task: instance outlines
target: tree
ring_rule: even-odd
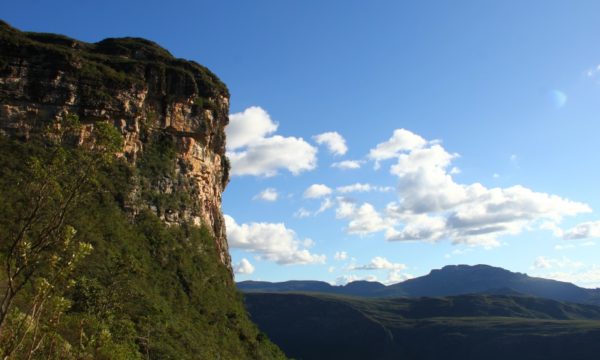
[[[92,245],[76,237],[77,231],[70,223],[71,214],[83,200],[96,190],[96,174],[101,167],[110,163],[121,146],[121,136],[112,125],[105,123],[96,123],[88,137],[84,136],[77,116],[65,116],[61,121],[53,124],[24,145],[2,137],[2,146],[16,146],[22,148],[24,159],[3,159],[0,189],[2,197],[0,227],[0,258],[2,265],[0,284],[0,346],[5,358],[17,352],[29,353],[28,359],[43,346],[52,346],[54,341],[39,333],[43,321],[47,327],[60,320],[60,314],[70,306],[62,296],[70,282],[70,276],[80,260],[92,251]],[[19,298],[22,292],[27,292],[30,296]]]

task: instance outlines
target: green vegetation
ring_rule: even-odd
[[[141,186],[142,193],[173,173],[175,164],[172,141],[166,134],[154,134],[149,137],[147,149],[137,168],[112,155],[120,145],[121,137],[112,125],[96,123],[92,143],[77,147],[68,146],[78,125],[76,118],[67,118],[60,127],[49,129],[42,135],[24,143],[0,135],[0,260],[3,265],[0,274],[0,297],[12,292],[4,320],[0,326],[0,357],[11,359],[274,359],[285,357],[249,320],[228,269],[219,260],[215,240],[207,229],[190,225],[167,226],[152,212],[141,209],[135,217],[124,208],[133,190]],[[165,195],[168,201],[180,202],[176,193]]]
[[[302,359],[453,359],[537,359],[542,360],[576,359],[581,360],[595,358],[600,350],[600,306],[575,304],[531,297],[499,295],[467,295],[437,298],[396,298],[374,299],[301,293],[246,293],[245,299],[248,310],[259,327],[290,356]]]
[[[22,32],[0,20],[0,72],[17,56],[26,58],[29,65],[37,71],[48,69],[62,72],[66,78],[79,83],[83,102],[112,104],[114,97],[113,89],[117,88],[146,87],[157,93],[167,93],[170,97],[183,101],[194,97],[200,108],[215,109],[212,99],[220,96],[230,96],[227,87],[218,77],[205,67],[197,63],[173,57],[169,52],[153,42],[138,38],[109,38],[93,44],[75,40],[61,35],[40,33]],[[36,84],[33,92],[40,95],[45,93],[45,84]]]

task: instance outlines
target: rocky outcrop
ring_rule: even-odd
[[[110,122],[119,129],[125,140],[121,155],[133,164],[140,162],[156,134],[169,137],[175,149],[172,171],[144,182],[158,194],[185,193],[191,197],[186,204],[162,205],[134,191],[126,205],[134,214],[145,208],[153,211],[169,224],[188,222],[208,225],[216,237],[221,261],[230,268],[230,263],[221,208],[221,195],[228,181],[228,163],[225,157],[225,138],[224,127],[228,124],[229,94],[224,84],[206,68],[194,62],[174,58],[168,51],[147,40],[134,38],[106,39],[94,44],[82,42],[58,35],[21,32],[0,21],[0,131],[11,136],[26,139],[38,130],[54,123],[67,114],[77,114],[84,129],[82,135],[92,130],[96,122]]]

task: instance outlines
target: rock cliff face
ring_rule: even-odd
[[[186,202],[163,204],[152,196],[144,196],[141,184],[124,203],[133,215],[143,209],[150,209],[169,225],[189,222],[208,225],[215,236],[221,261],[231,269],[221,207],[221,195],[228,181],[229,164],[225,156],[225,140],[224,127],[228,124],[229,94],[224,84],[206,68],[194,62],[174,58],[168,51],[147,40],[134,38],[107,39],[93,44],[82,42],[58,35],[21,32],[0,21],[0,131],[11,136],[26,139],[40,129],[57,123],[58,119],[69,114],[77,115],[83,126],[81,137],[85,137],[97,122],[110,122],[119,129],[125,140],[121,155],[134,164],[140,161],[157,136],[169,138],[174,150],[173,169],[166,174],[161,174],[145,182],[145,187],[156,194],[182,193],[190,195]]]

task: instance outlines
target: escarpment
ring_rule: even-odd
[[[133,191],[123,202],[123,206],[133,215],[149,209],[167,224],[206,224],[215,237],[221,262],[231,269],[221,208],[221,195],[228,181],[228,163],[225,157],[225,138],[224,127],[228,124],[229,94],[227,88],[212,72],[197,63],[174,58],[168,51],[147,40],[135,38],[106,39],[96,43],[86,43],[58,35],[21,32],[0,21],[0,131],[12,137],[26,139],[38,130],[51,125],[66,114],[77,115],[82,125],[81,137],[85,137],[98,122],[109,122],[118,128],[124,139],[121,155],[141,169]],[[183,194],[175,200],[163,198],[165,194]]]

